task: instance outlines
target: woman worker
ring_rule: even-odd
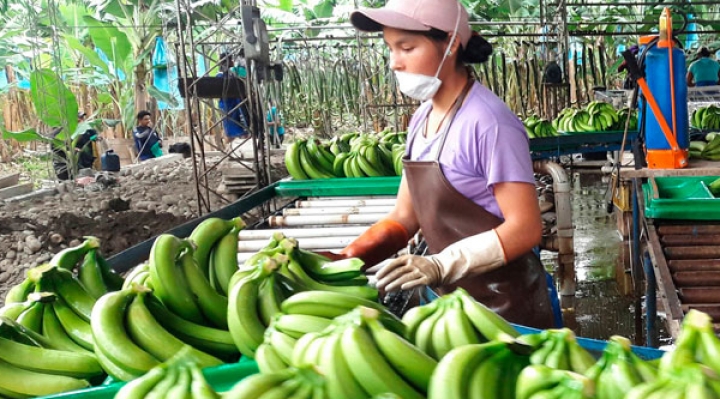
[[[361,31],[382,31],[399,88],[405,94],[423,102],[412,117],[402,177],[395,207],[389,214],[341,251],[341,257],[359,257],[370,267],[393,255],[407,244],[409,238],[421,228],[431,256],[404,255],[392,261],[377,272],[378,287],[384,291],[405,290],[424,285],[434,287],[441,295],[462,286],[474,297],[512,322],[539,328],[553,327],[553,319],[543,266],[531,249],[540,242],[542,227],[527,137],[522,123],[504,103],[488,89],[475,80],[465,64],[486,62],[493,49],[486,40],[470,31],[467,11],[455,0],[389,0],[384,8],[376,9],[361,9],[352,13],[350,22]]]

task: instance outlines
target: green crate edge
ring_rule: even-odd
[[[204,369],[203,372],[209,384],[218,392],[224,392],[229,390],[238,382],[247,377],[258,373],[259,370],[256,362],[249,358],[241,358],[240,362],[211,367]],[[41,397],[43,399],[111,399],[121,389],[125,382],[118,382],[107,385],[104,385],[73,391],[66,392],[54,395]]]
[[[398,190],[400,179],[399,175],[389,177],[344,178],[321,179],[311,180],[286,180],[280,181],[275,189],[277,195],[284,197],[298,197],[331,196],[339,197],[346,196],[371,195],[396,195]]]
[[[656,199],[652,198],[654,190],[649,183],[643,183],[643,195],[645,206],[644,212],[646,217],[656,219],[695,220],[720,220],[720,198],[680,198],[676,199],[662,198]],[[668,176],[666,177],[655,177],[657,184],[661,185],[665,182],[674,181],[696,182],[699,184],[711,181],[720,177],[720,176]]]

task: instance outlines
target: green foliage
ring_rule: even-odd
[[[128,75],[131,71],[129,67],[131,65],[132,46],[127,35],[115,26],[109,23],[102,22],[90,16],[85,16],[84,19],[87,24],[93,28],[91,34],[94,44],[103,51],[111,62],[113,62],[115,68],[120,69]]]
[[[77,102],[73,94],[65,85],[55,72],[43,68],[32,73],[30,81],[31,87],[31,96],[36,114],[40,120],[48,126],[65,128],[68,132],[74,132],[78,124],[77,120],[78,106]]]

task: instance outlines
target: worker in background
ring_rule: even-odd
[[[221,97],[217,105],[223,113],[223,119],[222,123],[227,138],[231,141],[238,138],[247,136],[247,119],[243,110],[244,106],[241,105],[244,99],[232,97]],[[220,72],[215,77],[231,76],[238,77],[245,77],[246,72],[244,67],[235,67],[233,56],[227,53],[220,54]]]
[[[711,58],[711,52],[705,47],[701,47],[697,53],[697,60],[690,64],[687,74],[687,83],[689,87],[695,86],[700,87],[717,85],[720,80],[720,63]]]
[[[636,83],[632,76],[628,72],[623,83],[623,89],[628,90],[632,90],[636,87]],[[623,59],[623,62],[619,65],[617,69],[618,73],[623,73],[621,72],[627,71],[627,61]],[[636,45],[632,45],[629,49],[633,56],[637,56],[640,48]]]
[[[274,145],[274,146],[279,149],[284,140],[284,134],[285,130],[283,126],[282,115],[278,113],[277,107],[273,100],[269,100],[269,105],[268,109],[267,116],[268,133],[270,137],[270,143]]]
[[[137,126],[134,128],[132,133],[136,148],[138,152],[138,159],[142,161],[162,156],[161,139],[156,131],[152,126],[152,121],[150,112],[143,110],[137,114]]]
[[[358,257],[375,270],[378,288],[384,291],[409,290],[426,285],[432,287],[440,294],[446,294],[460,287],[510,321],[538,328],[553,327],[553,316],[544,267],[532,249],[540,243],[542,226],[528,141],[522,122],[493,92],[476,80],[468,64],[485,63],[492,53],[492,45],[470,29],[467,11],[457,0],[389,0],[382,9],[363,9],[351,13],[351,22],[359,31],[382,32],[390,55],[390,64],[402,93],[422,102],[411,120],[402,176],[394,209],[333,258]],[[409,238],[421,229],[428,246],[428,256],[408,255],[385,261],[407,245]]]
[[[94,129],[87,129],[79,136],[73,140],[75,143],[73,147],[76,155],[77,155],[76,162],[78,170],[81,169],[92,168],[95,158],[93,150],[93,142],[98,139],[98,132]],[[54,157],[53,161],[53,165],[57,178],[61,180],[67,180],[70,176],[67,163],[66,151],[60,146],[53,144],[52,147]],[[86,120],[86,113],[81,110],[78,114],[78,125]],[[55,138],[64,129],[56,129],[52,137]]]

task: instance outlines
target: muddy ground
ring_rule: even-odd
[[[52,255],[69,246],[78,245],[85,235],[95,236],[101,240],[101,253],[105,256],[110,256],[198,216],[195,184],[193,179],[191,158],[176,160],[165,164],[151,163],[132,169],[124,169],[118,174],[96,174],[77,183],[65,182],[56,185],[53,193],[43,198],[20,201],[0,201],[0,299],[4,298],[6,291],[24,278],[26,270],[50,260]],[[221,172],[216,170],[209,174],[210,187],[219,187],[222,179]],[[224,205],[220,199],[212,199],[213,210]]]

